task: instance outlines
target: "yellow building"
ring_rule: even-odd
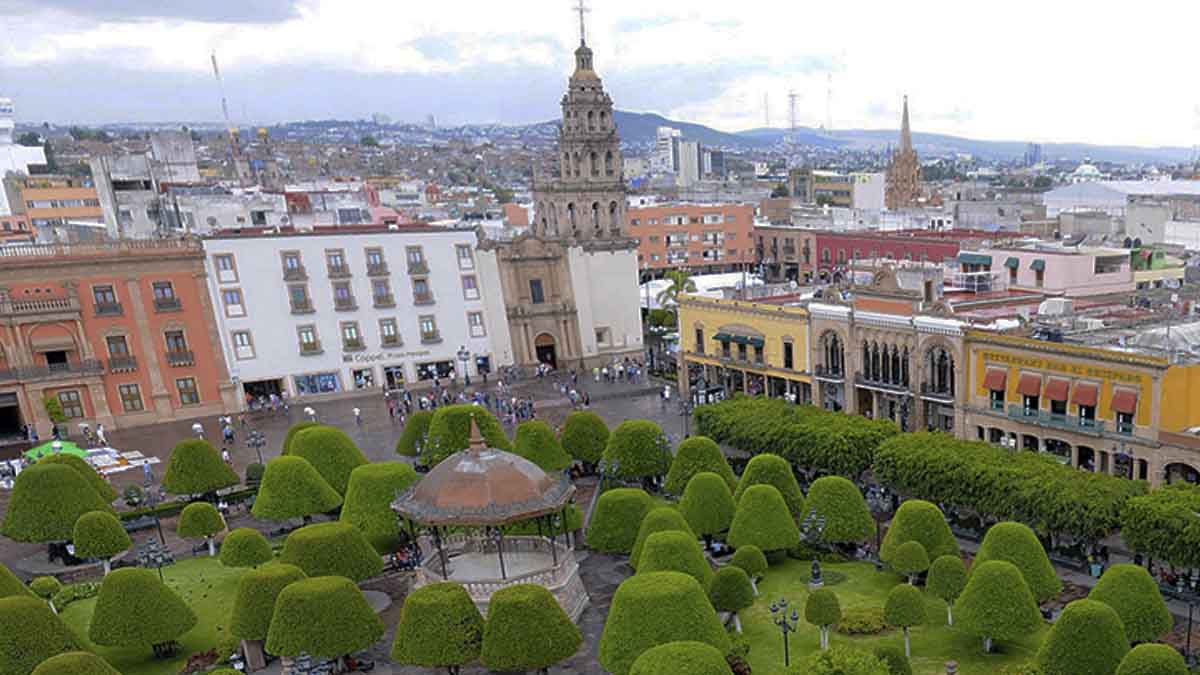
[[[709,396],[729,395],[739,392],[785,398],[800,403],[811,403],[811,384],[809,362],[809,326],[807,309],[797,304],[799,297],[793,294],[750,300],[713,299],[692,295],[681,296],[679,302],[680,357],[680,389],[686,395],[703,382],[703,393],[697,388],[697,401]]]

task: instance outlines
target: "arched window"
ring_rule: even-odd
[[[907,388],[910,384],[910,380],[909,363],[910,357],[908,348],[905,347],[901,355],[900,369],[901,371],[901,384]]]
[[[609,203],[609,228],[615,232],[619,232],[621,228],[621,224],[619,220],[620,216],[618,203],[615,200]]]
[[[600,206],[598,202],[593,202],[592,207],[592,226],[594,230],[600,230]]]
[[[575,177],[579,177],[582,175],[581,171],[582,167],[580,154],[575,152],[574,157],[574,173]]]
[[[601,111],[599,115],[601,129],[608,129],[608,115],[606,111]]]
[[[871,356],[870,343],[864,342],[862,347],[863,351],[862,360],[862,369],[868,379],[873,379],[873,374]]]
[[[563,177],[570,177],[571,173],[571,161],[570,154],[564,151],[562,161],[562,173]]]
[[[594,177],[599,175],[600,168],[599,165],[599,158],[597,153],[593,152],[590,155],[590,165],[591,175]]]
[[[576,209],[574,203],[568,203],[567,206],[568,217],[569,223],[573,230],[577,227]]]
[[[614,176],[614,157],[612,151],[607,151],[605,157],[605,172],[607,176]]]
[[[594,130],[594,111],[587,111],[587,129],[590,131]]]
[[[884,345],[882,351],[880,367],[881,365],[880,381],[887,382],[891,382],[892,368],[892,360],[889,346]]]

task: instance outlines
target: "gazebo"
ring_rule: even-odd
[[[523,457],[487,446],[472,417],[469,447],[443,460],[391,504],[394,511],[422,532],[415,535],[424,558],[416,571],[416,587],[446,581],[462,583],[481,611],[485,613],[492,593],[509,585],[533,583],[549,589],[572,620],[578,619],[588,601],[566,530],[567,508],[576,490],[566,476],[553,477]],[[506,527],[521,521],[536,523],[538,535],[505,536]]]

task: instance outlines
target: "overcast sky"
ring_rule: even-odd
[[[831,116],[834,127],[896,128],[902,95],[909,94],[914,129],[992,139],[1192,146],[1200,143],[1200,58],[1195,31],[1200,19],[1198,0],[953,2],[937,0],[860,0],[852,2],[589,0],[588,37],[600,73],[618,108],[654,112],[731,131],[764,125],[764,94],[772,126],[788,124],[787,91],[796,91],[798,123],[818,127],[825,119],[828,82],[832,76]],[[441,125],[474,122],[524,123],[555,118],[579,32],[571,0],[0,0],[0,95],[15,97],[21,121],[78,122],[220,120],[220,106],[208,54],[217,49],[235,122],[258,123],[321,118],[357,118],[380,112],[400,121],[419,121],[433,113]]]

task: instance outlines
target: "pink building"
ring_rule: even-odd
[[[1135,284],[1129,251],[1116,248],[1085,247],[1071,248],[1035,245],[1030,247],[1003,247],[960,252],[956,260],[959,270],[954,285],[988,285],[991,290],[1012,289],[1032,290],[1047,294],[1074,297],[1134,292]]]

